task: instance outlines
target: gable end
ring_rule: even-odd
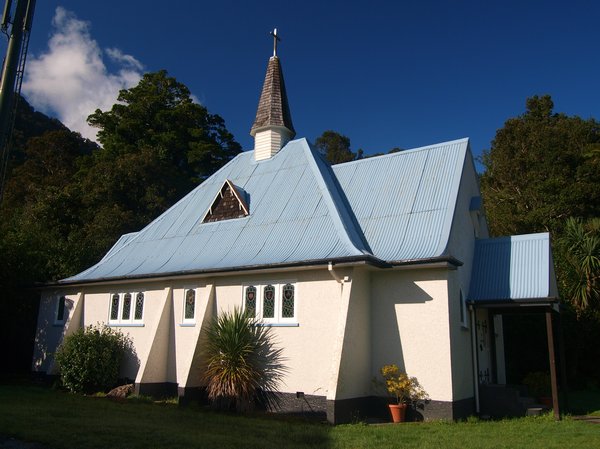
[[[224,184],[217,194],[212,204],[206,214],[203,220],[203,223],[213,222],[244,217],[249,215],[249,209],[247,203],[244,198],[243,192],[237,189],[234,184],[227,180],[225,180]]]

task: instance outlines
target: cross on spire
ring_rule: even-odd
[[[273,37],[273,55],[274,57],[277,56],[277,42],[281,40],[277,33],[277,29],[275,27],[274,30],[270,32],[270,36],[271,34]]]

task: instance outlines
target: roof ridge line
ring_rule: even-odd
[[[362,233],[357,230],[350,216],[336,187],[327,182],[326,177],[330,178],[335,176],[331,167],[327,165],[330,171],[329,174],[324,173],[317,161],[314,151],[306,139],[304,138],[301,139],[307,159],[308,164],[312,171],[322,196],[325,201],[326,205],[338,234],[345,242],[349,246],[360,255],[373,255],[367,248],[363,240]],[[348,216],[346,221],[343,217],[344,213]],[[338,195],[338,199],[333,197]]]

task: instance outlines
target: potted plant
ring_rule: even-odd
[[[541,372],[531,372],[527,374],[523,380],[523,384],[527,387],[529,394],[535,397],[538,401],[541,404],[548,407],[552,407],[551,387],[549,374],[545,372]]]
[[[405,419],[407,405],[419,401],[428,400],[428,395],[418,381],[416,377],[409,377],[406,373],[402,371],[394,364],[386,365],[381,368],[381,373],[385,381],[385,386],[389,394],[396,399],[395,404],[389,404],[390,412],[394,423],[403,422]]]

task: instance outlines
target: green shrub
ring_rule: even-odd
[[[64,387],[73,392],[93,393],[107,390],[114,386],[117,381],[120,369],[120,365],[126,350],[132,346],[130,340],[121,333],[110,328],[105,325],[97,325],[80,329],[66,338],[59,348],[55,356],[60,372],[61,381]]]

